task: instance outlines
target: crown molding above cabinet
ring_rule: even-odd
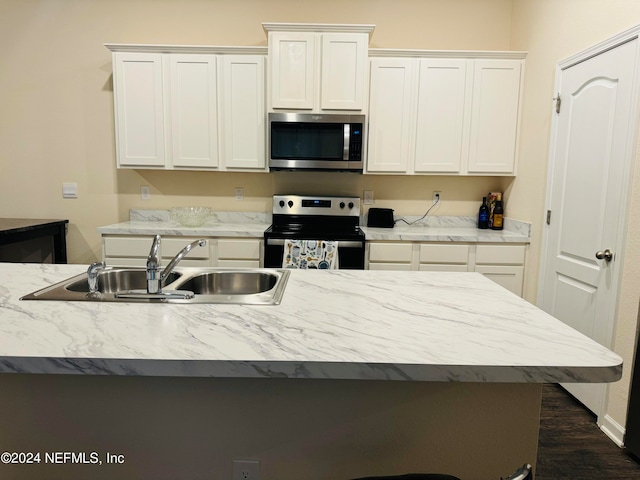
[[[375,29],[376,25],[372,24],[343,24],[299,23],[277,23],[263,22],[262,25],[264,30],[267,35],[271,32],[305,32],[328,33],[354,33],[367,34],[371,38]]]
[[[251,46],[247,47],[243,46],[218,46],[196,45],[175,45],[153,44],[125,44],[105,43],[104,46],[112,52],[126,52],[149,53],[174,54],[200,54],[231,55],[267,55],[268,50],[266,46]]]
[[[520,51],[485,51],[463,50],[434,50],[412,49],[397,49],[369,48],[368,53],[370,58],[375,57],[410,58],[436,58],[459,59],[505,59],[522,60],[526,58],[528,52]]]

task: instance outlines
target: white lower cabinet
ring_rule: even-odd
[[[403,270],[407,271],[412,270],[412,255],[413,246],[411,243],[391,242],[371,242],[368,246],[369,253],[368,258],[368,269],[373,270]]]
[[[256,239],[234,239],[227,238],[217,240],[217,265],[223,267],[250,267],[255,268],[259,267],[263,264],[261,252],[262,252],[262,240]]]
[[[521,296],[523,287],[525,258],[525,247],[522,245],[478,245],[476,251],[474,271],[479,272],[511,291]]]
[[[463,244],[465,243],[372,241],[367,243],[367,268],[371,270],[428,271],[471,272],[479,272],[499,284],[518,295],[522,296],[526,250],[526,244]]]
[[[206,245],[194,247],[180,263],[179,266],[208,267],[216,266],[225,267],[247,267],[256,268],[262,266],[262,239],[246,238],[232,238],[206,238]],[[153,240],[153,236],[117,235],[103,235],[103,261],[109,266],[145,266],[146,262]],[[171,259],[188,244],[199,239],[180,236],[162,236],[160,253],[162,260],[162,265],[166,266]]]

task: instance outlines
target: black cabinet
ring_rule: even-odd
[[[30,219],[11,218],[0,218],[0,262],[27,263],[48,263],[67,264],[66,236],[66,225],[69,221],[65,220]]]

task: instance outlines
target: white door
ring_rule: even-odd
[[[540,307],[576,329],[607,347],[611,347],[612,340],[618,271],[622,266],[615,254],[622,251],[629,161],[631,155],[637,106],[632,106],[635,96],[633,84],[637,39],[629,42],[559,71],[560,111],[557,115],[550,157],[547,207],[550,211],[550,223],[546,228],[546,241],[541,262]],[[602,414],[605,406],[606,384],[565,384],[567,389],[597,415]],[[608,250],[612,252],[611,258],[602,254]]]

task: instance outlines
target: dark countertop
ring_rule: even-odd
[[[0,218],[0,262],[24,262],[35,263],[47,262],[63,264],[67,263],[66,232],[66,225],[70,221],[66,219],[37,219],[15,218]]]
[[[63,224],[69,223],[69,220],[53,219],[37,219],[15,218],[0,218],[0,235],[5,235],[23,232],[39,228],[45,227],[62,223]]]

